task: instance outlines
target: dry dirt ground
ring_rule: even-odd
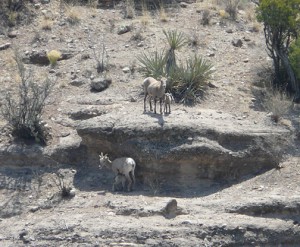
[[[204,1],[165,9],[167,21],[161,21],[158,11],[136,15],[133,19],[124,19],[124,7],[117,5],[109,10],[83,7],[70,8],[80,20],[76,25],[69,24],[70,12],[61,9],[57,0],[31,9],[39,15],[32,22],[15,28],[16,38],[10,39],[5,35],[0,35],[0,44],[8,42],[19,48],[21,55],[36,50],[53,50],[71,51],[74,55],[71,59],[59,61],[56,67],[29,65],[35,70],[37,78],[44,78],[47,74],[57,81],[43,116],[52,129],[52,139],[49,145],[55,145],[61,136],[67,135],[74,130],[68,116],[80,109],[88,109],[97,113],[97,102],[119,101],[127,110],[140,108],[143,114],[143,98],[141,84],[143,77],[138,70],[137,55],[168,47],[162,30],[175,28],[194,40],[195,46],[187,45],[177,52],[179,62],[195,53],[212,62],[215,71],[211,83],[217,87],[208,88],[203,100],[191,108],[178,103],[172,105],[173,111],[172,116],[180,116],[179,121],[192,117],[191,113],[205,111],[218,111],[220,124],[230,114],[232,121],[248,120],[254,124],[272,128],[287,128],[295,136],[295,140],[280,167],[259,175],[246,177],[234,183],[219,181],[202,181],[197,188],[192,186],[175,190],[161,185],[159,181],[154,181],[146,186],[138,181],[133,193],[111,193],[111,179],[103,180],[90,168],[61,167],[60,171],[64,177],[63,181],[48,167],[0,167],[0,246],[116,246],[297,246],[300,241],[299,210],[299,181],[300,175],[299,148],[299,111],[295,109],[285,114],[277,124],[272,121],[260,103],[265,90],[262,86],[270,62],[266,54],[262,27],[254,21],[254,4],[245,5],[238,13],[237,21],[231,21],[220,17],[219,10],[223,8],[214,1]],[[106,47],[110,66],[108,75],[113,81],[110,88],[98,94],[90,90],[90,76],[97,76],[93,50],[91,46],[95,45],[98,54],[103,43]],[[12,57],[13,49],[0,51],[0,65],[1,99],[6,90],[12,90],[19,80]],[[62,199],[59,194],[62,185],[59,181],[74,188],[75,197]],[[211,17],[209,25],[204,26],[200,23],[204,9],[209,9]],[[174,212],[166,212],[165,206],[172,199],[176,199],[178,207]],[[3,127],[1,133],[1,145],[12,141],[7,135],[7,130]],[[117,35],[118,28],[130,24],[132,31]],[[239,39],[243,42],[242,47],[233,46],[232,41]],[[46,21],[51,26],[50,30],[43,30]],[[132,72],[123,72],[124,67],[130,68]],[[6,126],[2,119],[1,126]]]

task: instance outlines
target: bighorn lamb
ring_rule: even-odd
[[[126,175],[124,175],[120,173],[116,175],[114,185],[113,183],[112,191],[113,191],[119,190],[119,186],[121,183],[122,187],[122,191],[124,191],[126,186],[126,180],[127,180],[125,176]]]
[[[104,166],[112,169],[116,176],[121,174],[125,176],[127,181],[128,181],[128,191],[132,191],[132,186],[135,182],[135,175],[134,173],[136,165],[135,161],[131,158],[130,157],[126,157],[118,158],[112,161],[111,161],[107,155],[108,154],[104,155],[103,154],[102,152],[100,156],[99,154],[100,162],[99,168],[102,169],[103,167]],[[114,184],[113,186],[113,191],[114,189]]]
[[[149,99],[150,107],[150,111],[152,111],[151,97],[152,98],[154,98],[154,113],[156,113],[156,102],[158,97],[160,101],[160,112],[162,115],[162,104],[164,93],[165,95],[166,83],[167,79],[165,78],[161,78],[160,81],[158,81],[152,77],[148,77],[143,81],[144,93],[145,93],[144,100],[144,112],[146,112],[146,99],[149,94],[150,98],[150,101]]]
[[[174,98],[172,94],[170,93],[165,93],[164,98],[164,110],[165,114],[169,113],[170,115],[171,111],[171,103],[174,102]],[[169,108],[169,111],[167,111],[168,109],[166,108]]]

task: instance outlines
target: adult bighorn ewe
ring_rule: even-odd
[[[131,158],[130,157],[126,157],[118,158],[112,161],[111,161],[107,155],[106,153],[104,156],[102,152],[99,156],[100,160],[99,159],[100,163],[99,167],[101,170],[104,166],[111,169],[117,177],[119,175],[124,175],[126,178],[127,183],[128,181],[128,188],[127,186],[128,191],[132,191],[132,186],[135,182],[135,175],[134,173],[136,165],[135,161]],[[112,189],[114,192],[115,187],[119,181],[115,181],[118,179],[115,179]]]
[[[148,77],[143,81],[144,93],[145,94],[144,99],[144,112],[146,112],[146,99],[149,94],[150,98],[149,102],[150,106],[150,111],[152,111],[151,97],[152,98],[154,99],[154,112],[156,115],[156,102],[158,97],[160,101],[160,112],[162,115],[162,105],[164,94],[165,94],[166,86],[167,79],[163,77],[158,81],[152,77]]]

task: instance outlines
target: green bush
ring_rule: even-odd
[[[192,58],[186,60],[185,65],[181,64],[177,65],[176,62],[175,50],[184,46],[188,42],[184,34],[176,30],[174,31],[163,31],[167,39],[167,41],[170,47],[167,51],[156,52],[148,54],[143,53],[143,54],[137,57],[138,61],[142,64],[142,72],[144,76],[148,77],[150,76],[155,78],[164,77],[168,77],[166,92],[172,92],[177,100],[185,104],[194,104],[202,94],[205,87],[212,74],[212,64],[205,60],[201,57],[196,55]]]
[[[160,52],[156,51],[155,52],[148,54],[144,53],[137,57],[138,61],[142,64],[142,72],[145,77],[149,77],[150,76],[156,78],[157,78],[161,76],[166,76],[166,70],[165,72],[166,62],[166,56],[164,51]]]
[[[293,42],[290,48],[289,55],[289,59],[296,77],[299,83],[300,81],[300,39],[298,39],[294,42]]]
[[[185,65],[178,66],[177,70],[172,73],[170,77],[171,85],[171,90],[174,94],[176,98],[180,99],[180,102],[187,104],[192,104],[196,103],[198,98],[202,95],[204,89],[208,81],[211,77],[212,72],[212,64],[205,60],[201,57],[195,55],[194,57],[187,60]]]

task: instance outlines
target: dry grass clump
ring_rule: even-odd
[[[162,22],[167,22],[168,20],[168,16],[164,6],[162,2],[159,4],[159,17]]]
[[[292,106],[292,100],[287,96],[285,92],[281,92],[277,90],[274,90],[268,93],[267,94],[265,100],[263,104],[264,108],[269,112],[272,120],[277,123],[280,119],[283,116],[288,113]]]
[[[135,5],[134,0],[126,0],[125,3],[125,18],[131,19],[135,17]]]
[[[74,7],[69,7],[71,8],[67,8],[67,19],[70,24],[74,25],[79,23],[81,19],[81,14],[78,8]]]
[[[41,24],[40,25],[42,30],[51,30],[53,25],[53,21],[47,18],[44,18],[41,22]]]
[[[144,26],[148,25],[151,19],[151,17],[146,3],[144,2],[146,1],[143,1],[142,6],[142,11],[141,22]]]

